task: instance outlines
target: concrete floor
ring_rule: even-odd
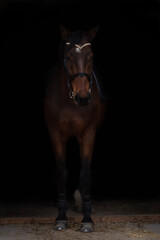
[[[92,217],[95,223],[95,231],[92,233],[81,233],[79,230],[82,217],[82,213],[75,213],[73,210],[73,203],[69,203],[70,207],[68,211],[69,225],[69,229],[61,232],[54,231],[54,221],[57,214],[57,209],[53,204],[43,203],[44,204],[30,203],[9,205],[5,204],[1,204],[0,209],[0,240],[63,240],[61,239],[71,240],[75,239],[86,240],[90,239],[97,240],[101,240],[105,239],[114,240],[160,240],[160,201],[158,200],[139,201],[127,200],[109,200],[105,201],[93,201],[93,209]]]

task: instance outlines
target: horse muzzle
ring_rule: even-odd
[[[80,106],[87,106],[89,103],[91,99],[91,93],[88,93],[86,97],[81,97],[79,93],[77,93],[73,98],[75,103]]]

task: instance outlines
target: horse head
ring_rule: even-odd
[[[93,28],[88,31],[80,31],[72,32],[67,29],[63,26],[61,24],[60,29],[61,35],[65,45],[64,48],[64,64],[67,77],[69,92],[70,97],[73,98],[74,102],[79,105],[81,106],[85,106],[89,103],[91,98],[92,84],[92,76],[93,58],[93,54],[91,46],[91,42],[94,38],[95,37],[98,30],[98,26]]]

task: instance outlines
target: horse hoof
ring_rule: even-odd
[[[81,232],[87,233],[95,231],[94,230],[94,224],[89,222],[87,223],[82,223],[81,226]]]
[[[59,231],[65,230],[68,229],[68,222],[66,221],[57,221],[56,224],[56,230]]]

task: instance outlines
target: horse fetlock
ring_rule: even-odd
[[[82,198],[82,210],[84,214],[90,214],[92,211],[92,203],[90,199],[90,196],[88,195],[84,196]]]
[[[58,205],[57,203],[58,210],[59,210],[62,211],[60,210],[64,211],[68,210],[68,204],[66,200],[58,200]]]
[[[90,214],[92,211],[92,206],[91,202],[89,203],[82,204],[82,212],[86,215],[90,215]]]

